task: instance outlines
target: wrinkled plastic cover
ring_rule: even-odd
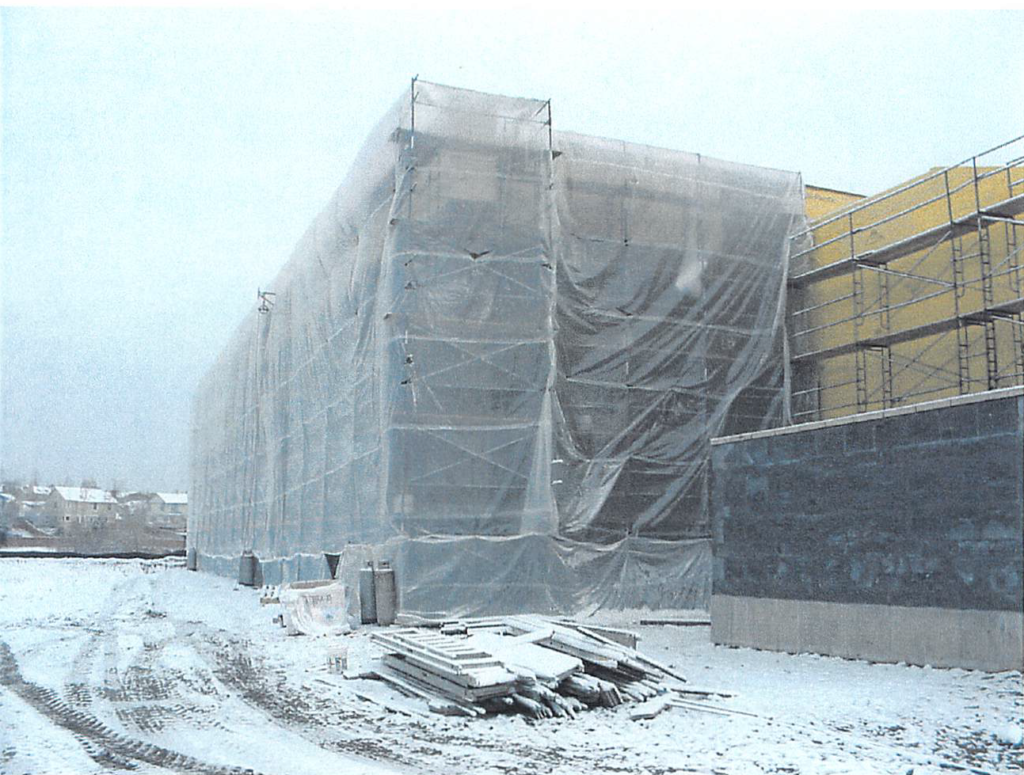
[[[311,635],[315,636],[344,634],[350,630],[348,619],[349,603],[345,585],[335,582],[319,587],[308,589],[283,588],[279,594],[284,626],[288,635]]]
[[[193,410],[189,545],[197,547],[201,568],[232,574],[243,549],[259,556],[267,583],[326,575],[323,551],[342,554],[338,576],[355,589],[355,571],[370,557],[394,562],[404,611],[462,615],[522,611],[575,611],[598,607],[695,607],[707,605],[710,589],[708,482],[709,438],[782,424],[788,408],[782,323],[789,234],[804,219],[800,175],[723,162],[691,154],[551,131],[549,105],[417,82],[375,128],[344,184],[304,236],[273,285],[273,309],[248,316],[197,392]]]

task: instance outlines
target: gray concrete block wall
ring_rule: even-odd
[[[1024,397],[1017,395],[876,419],[718,443],[712,449],[712,485],[714,564],[713,594],[827,602],[1006,611],[1020,611],[1022,596],[1024,493]]]

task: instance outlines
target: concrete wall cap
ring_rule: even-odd
[[[901,407],[896,407],[818,421],[814,421],[776,428],[740,434],[711,438],[711,445],[714,446],[813,430],[841,425],[878,420],[901,415],[993,400],[997,400],[1024,395],[1024,385],[934,400]]]

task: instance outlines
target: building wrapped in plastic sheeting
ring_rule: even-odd
[[[469,92],[419,81],[378,124],[339,191],[309,229],[272,285],[273,303],[249,315],[199,387],[192,412],[190,541],[201,568],[232,575],[245,549],[258,555],[266,583],[325,576],[324,552],[340,553],[339,576],[351,577],[370,558],[389,558],[396,569],[403,611],[463,615],[520,611],[575,611],[596,607],[704,607],[709,601],[711,554],[707,497],[710,437],[782,425],[788,411],[783,322],[789,234],[803,223],[803,199],[800,175],[706,159],[696,155],[552,131],[549,103]]]

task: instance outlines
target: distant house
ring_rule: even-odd
[[[17,514],[18,518],[27,520],[38,527],[52,527],[56,526],[56,522],[45,512],[46,500],[36,500],[26,499],[17,501],[18,510]]]
[[[82,487],[54,486],[46,500],[42,510],[46,518],[65,530],[71,530],[102,526],[113,520],[117,519],[119,515],[117,499],[109,492],[98,488]]]
[[[188,494],[184,492],[155,492],[150,502],[150,519],[151,523],[167,527],[184,528],[187,522],[188,512]]]
[[[153,502],[155,497],[153,493],[137,491],[118,493],[117,497],[123,517],[131,522],[145,524],[149,522]]]
[[[48,515],[44,514],[44,508],[47,499],[51,493],[53,487],[34,485],[24,485],[13,490],[14,500],[9,516],[13,519],[24,519],[39,527],[55,527],[56,523],[50,519]]]

